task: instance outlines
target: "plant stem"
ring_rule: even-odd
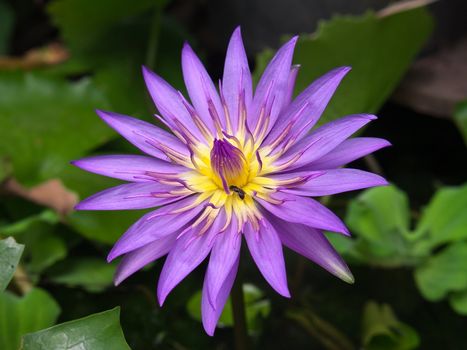
[[[240,273],[237,276],[231,292],[231,299],[233,315],[234,324],[235,346],[235,350],[247,350],[249,341],[248,337],[246,319],[244,297],[243,292],[243,288],[242,277]]]
[[[370,154],[366,156],[365,155],[364,160],[369,169],[373,172],[380,175],[384,175],[383,172],[383,170],[381,166],[377,160],[374,155]]]
[[[13,283],[18,292],[22,295],[24,295],[28,293],[33,287],[28,275],[27,276],[26,270],[21,266],[23,265],[19,264],[18,265],[13,276]]]
[[[162,9],[160,5],[154,5],[154,12],[152,20],[151,25],[149,36],[145,62],[146,66],[154,70],[156,63],[156,59],[158,48],[161,17]]]

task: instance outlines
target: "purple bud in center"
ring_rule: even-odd
[[[224,189],[226,193],[230,193],[229,187],[232,186],[241,187],[245,185],[248,179],[248,169],[245,158],[241,150],[229,143],[228,141],[215,139],[210,154],[211,162],[211,166],[214,173],[221,181]]]

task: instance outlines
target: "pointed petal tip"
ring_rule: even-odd
[[[244,52],[243,45],[244,47],[241,30],[240,26],[237,26],[232,33],[231,37],[230,38],[228,46],[231,47],[241,47]]]
[[[381,148],[393,146],[393,145],[390,141],[383,139],[382,146]]]
[[[213,337],[215,332],[215,324],[214,326],[208,325],[203,322],[203,327],[208,336]]]
[[[290,292],[286,286],[286,289],[285,289],[281,291],[277,291],[280,295],[286,298],[291,298],[291,296]]]
[[[114,113],[98,109],[95,110],[95,111],[98,116],[106,123],[111,126],[113,121],[118,118],[116,114]]]
[[[340,80],[342,80],[352,69],[352,67],[348,66],[340,66],[331,70],[327,73],[324,75],[328,75],[329,74],[334,76]]]
[[[388,186],[390,185],[389,180],[388,182],[385,178],[381,177],[380,180],[380,184],[379,182],[378,186]]]
[[[149,68],[144,65],[142,65],[142,68],[143,78],[147,86],[148,86],[150,81],[152,80],[156,80],[158,82],[164,81],[163,80],[159,75],[154,72]]]
[[[353,284],[355,283],[355,279],[353,275],[349,269],[348,268],[346,269],[338,272],[337,277],[338,277],[343,281],[349,284]]]
[[[288,42],[294,45],[295,45],[299,38],[299,37],[300,36],[296,35],[292,37]]]
[[[184,41],[182,48],[182,56],[186,54],[189,54],[194,53],[194,52],[191,46],[188,41]]]
[[[117,256],[115,253],[114,249],[112,249],[109,253],[106,258],[107,263],[109,263],[113,261]]]
[[[95,109],[95,113],[100,116],[103,114],[106,114],[107,112],[103,110],[99,109]]]
[[[124,279],[122,278],[115,277],[113,283],[115,287],[117,287],[122,283]]]
[[[75,210],[85,210],[87,209],[83,209],[83,205],[82,202],[80,202],[76,204],[73,208]]]
[[[160,307],[162,307],[165,302],[167,297],[171,290],[161,283],[162,281],[160,277],[159,276],[159,281],[157,287],[157,299]]]
[[[143,76],[143,78],[147,86],[149,84],[151,80],[154,81],[160,82],[162,79],[157,74],[147,67],[146,66],[142,66]]]
[[[328,230],[331,232],[339,233],[344,235],[345,236],[351,237],[351,234],[349,230],[342,221],[339,226],[339,227],[334,226],[334,230]]]
[[[163,292],[159,290],[159,287],[157,291],[157,296],[158,302],[160,307],[162,307],[167,297],[167,293],[161,293]]]
[[[143,74],[148,74],[153,73],[154,75],[154,73],[150,68],[145,65],[141,65],[141,69]]]
[[[142,65],[141,68],[142,73],[144,78],[146,78],[146,74],[147,75],[151,72],[148,67],[147,67],[144,65]]]
[[[278,52],[284,50],[284,49],[288,51],[290,50],[293,55],[293,53],[294,49],[299,38],[299,36],[297,35],[295,36],[294,36],[290,39],[280,48]]]
[[[352,67],[350,66],[342,66],[335,69],[341,70],[344,74],[345,74],[352,70]]]
[[[285,49],[293,49],[297,42],[300,36],[296,35],[292,37],[281,46],[277,52],[281,51]]]
[[[76,160],[70,161],[70,164],[81,169],[82,169],[86,170],[83,167],[83,160],[81,159]]]

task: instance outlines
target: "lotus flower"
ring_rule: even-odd
[[[134,223],[115,245],[108,256],[109,261],[123,255],[114,278],[116,285],[147,264],[168,254],[158,281],[157,295],[161,306],[172,289],[209,256],[202,294],[202,321],[207,334],[212,335],[236,277],[243,237],[253,259],[261,273],[274,290],[285,297],[289,297],[282,245],[308,258],[344,281],[353,282],[352,274],[323,234],[323,229],[349,236],[349,230],[338,217],[312,197],[321,196],[386,184],[382,177],[368,172],[340,167],[390,144],[383,139],[360,137],[348,139],[353,133],[377,117],[366,114],[349,115],[312,130],[339,84],[351,68],[344,67],[337,68],[320,77],[293,100],[292,94],[299,67],[291,64],[297,37],[292,38],[279,49],[267,67],[253,92],[252,80],[239,28],[234,31],[228,46],[223,76],[217,89],[200,60],[189,45],[185,44],[182,51],[182,70],[190,101],[149,69],[143,68],[145,82],[159,113],[156,117],[171,133],[144,121],[111,112],[97,111],[102,120],[147,155],[104,155],[85,158],[72,163],[84,170],[129,182],[93,195],[77,205],[78,210],[117,210],[157,208]]]

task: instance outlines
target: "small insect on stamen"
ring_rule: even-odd
[[[238,195],[241,200],[244,200],[245,196],[245,192],[240,188],[236,186],[232,185],[228,187],[230,188],[229,189],[234,192],[238,194]]]

